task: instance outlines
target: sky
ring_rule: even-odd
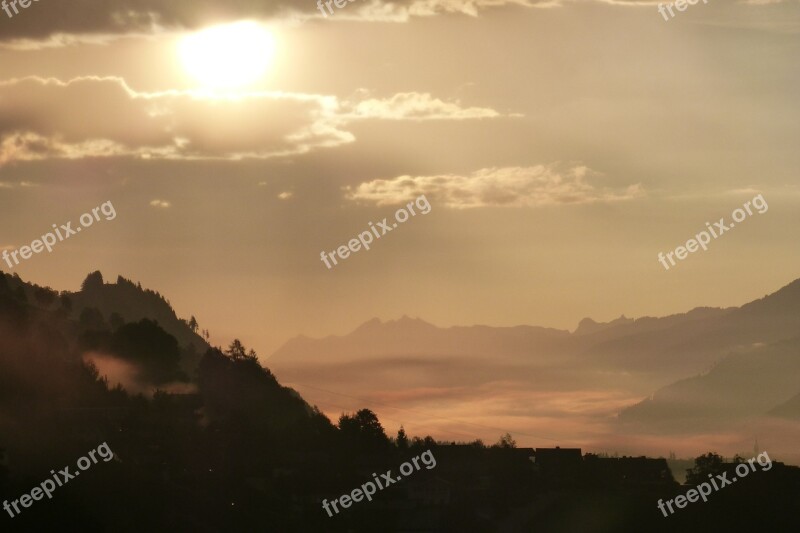
[[[60,290],[77,290],[88,272],[99,270],[112,282],[118,274],[165,294],[181,317],[195,316],[217,345],[239,338],[265,358],[292,336],[343,334],[374,317],[418,316],[439,326],[532,324],[573,330],[586,315],[603,322],[621,316],[661,316],[701,306],[734,306],[764,296],[797,278],[800,191],[797,179],[800,1],[765,0],[699,2],[665,21],[655,2],[610,0],[428,0],[351,2],[324,15],[311,0],[298,2],[107,0],[40,0],[10,17],[0,13],[0,248],[12,251],[110,201],[117,218],[98,221],[53,248],[3,270]],[[768,206],[667,270],[658,259],[760,193]],[[431,207],[329,269],[319,256],[347,243],[423,194]]]

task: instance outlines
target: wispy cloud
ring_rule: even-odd
[[[28,181],[21,181],[17,183],[4,182],[0,182],[0,189],[5,189],[26,188],[37,188],[42,185],[32,182]],[[4,163],[3,162],[2,155],[2,147],[0,147],[0,164]]]
[[[466,175],[401,176],[391,179],[379,179],[346,188],[346,196],[349,200],[373,203],[377,205],[389,205],[403,203],[423,194],[438,205],[458,209],[485,207],[538,207],[563,204],[582,204],[631,200],[645,195],[641,184],[633,184],[621,189],[594,186],[589,179],[601,176],[584,166],[565,167],[557,164],[522,167],[485,168]]]
[[[498,112],[489,108],[473,107],[462,107],[459,101],[446,102],[427,93],[409,92],[395,94],[391,98],[380,99],[372,98],[351,104],[344,104],[351,109],[342,116],[350,120],[371,118],[375,119],[420,121],[429,120],[459,120],[489,118],[496,118],[502,115]]]

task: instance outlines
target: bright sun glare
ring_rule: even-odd
[[[264,76],[272,60],[275,50],[275,43],[272,35],[267,29],[255,22],[244,21],[237,23],[213,27],[197,32],[182,39],[179,46],[179,54],[184,67],[204,88],[216,88],[229,89],[238,88],[254,83]]]

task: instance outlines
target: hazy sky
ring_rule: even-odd
[[[761,297],[798,277],[798,125],[800,1],[765,0],[700,2],[666,22],[652,1],[426,0],[348,3],[324,19],[313,2],[275,2],[172,0],[41,0],[10,18],[0,10],[0,248],[15,249],[109,200],[118,218],[104,221],[12,269],[28,281],[74,291],[88,272],[100,269],[111,282],[120,274],[166,294],[181,317],[194,314],[220,345],[237,336],[264,356],[297,333],[315,336],[346,332],[372,317],[419,316],[436,324],[534,324],[573,329],[580,319],[670,314],[700,305],[731,306]],[[336,249],[423,192],[433,207],[328,271],[319,253]],[[752,217],[668,271],[656,260],[761,192],[770,210]],[[245,21],[239,25],[188,38],[208,26]]]

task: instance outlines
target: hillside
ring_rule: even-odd
[[[116,284],[104,284],[100,272],[88,275],[81,291],[60,293],[25,282],[18,277],[0,274],[0,413],[23,400],[27,408],[48,410],[50,406],[85,408],[87,402],[101,401],[118,383],[122,385],[116,392],[133,393],[174,388],[187,391],[200,391],[209,403],[213,399],[212,388],[229,397],[245,393],[263,395],[272,407],[283,406],[283,414],[274,411],[268,416],[275,420],[285,418],[308,419],[313,409],[295,392],[280,386],[271,373],[260,366],[255,355],[247,352],[238,342],[227,352],[234,365],[228,364],[220,349],[211,347],[182,320],[178,319],[166,299],[156,292],[144,289],[121,277]],[[28,423],[23,410],[8,410],[0,420],[11,425]],[[224,378],[227,373],[238,374],[239,378]],[[222,380],[223,385],[211,385]]]
[[[82,310],[89,308],[97,308],[108,320],[115,312],[126,322],[137,322],[145,318],[156,321],[164,330],[177,339],[181,346],[193,345],[200,354],[210,347],[200,335],[189,327],[187,320],[179,319],[167,300],[155,291],[144,289],[139,285],[120,276],[115,283],[104,283],[100,272],[90,275],[84,283],[81,291],[63,293],[73,301],[72,318],[78,319]]]
[[[713,426],[722,427],[737,423],[749,417],[786,413],[793,405],[791,400],[800,388],[800,337],[789,341],[778,342],[764,346],[757,346],[739,353],[734,353],[725,358],[708,372],[698,376],[681,380],[659,390],[651,397],[623,411],[620,415],[622,423],[634,423],[650,429],[707,429]]]

